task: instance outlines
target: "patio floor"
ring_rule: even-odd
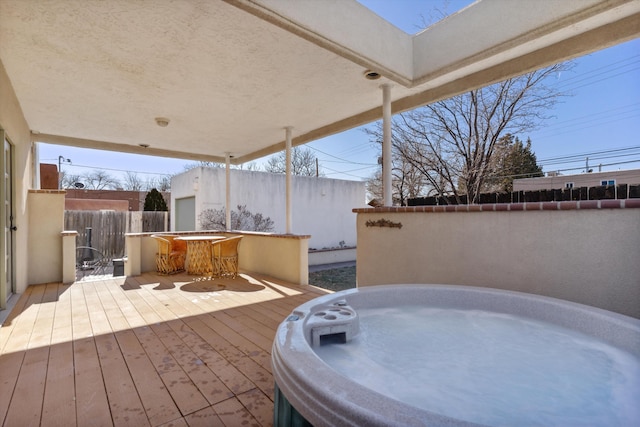
[[[77,282],[71,285],[51,284],[30,286],[20,298],[0,330],[0,425],[7,426],[266,426],[272,425],[273,399],[273,381],[270,362],[272,340],[278,324],[297,306],[328,291],[311,286],[297,286],[259,276],[243,274],[236,279],[204,280],[185,275],[163,276],[145,274],[141,276]]]

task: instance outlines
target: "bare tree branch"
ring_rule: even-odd
[[[324,176],[324,173],[320,170],[316,170],[316,157],[311,149],[300,147],[292,147],[292,175],[305,176]],[[279,153],[271,157],[265,166],[265,171],[275,173],[286,173],[286,153],[284,150]]]
[[[469,203],[476,203],[480,194],[487,185],[487,177],[493,173],[493,158],[496,154],[496,146],[500,138],[508,134],[515,135],[535,130],[549,118],[549,113],[565,94],[552,85],[554,76],[559,72],[572,68],[573,63],[562,63],[463,94],[410,111],[396,115],[393,120],[392,145],[395,165],[397,158],[422,174],[424,184],[430,188],[423,188],[422,193],[433,191],[440,195],[453,195],[459,202],[465,194]],[[379,124],[376,129],[368,132],[378,143],[382,141]],[[403,195],[397,194],[393,199],[404,200]]]

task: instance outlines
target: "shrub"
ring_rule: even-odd
[[[236,210],[231,210],[231,230],[255,231],[266,232],[273,231],[274,223],[269,217],[265,217],[260,213],[252,214],[246,207],[246,205],[238,205]],[[199,216],[199,222],[202,229],[209,230],[226,230],[226,213],[224,208],[221,209],[207,209],[201,212]]]

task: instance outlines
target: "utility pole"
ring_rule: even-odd
[[[60,155],[58,158],[58,189],[61,189],[62,185],[62,177],[61,164],[64,163],[71,163],[71,160]]]

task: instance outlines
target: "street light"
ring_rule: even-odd
[[[59,177],[58,182],[58,189],[61,189],[62,185],[62,174],[61,167],[62,163],[67,163],[71,164],[71,160],[60,155],[58,158],[58,173]]]

